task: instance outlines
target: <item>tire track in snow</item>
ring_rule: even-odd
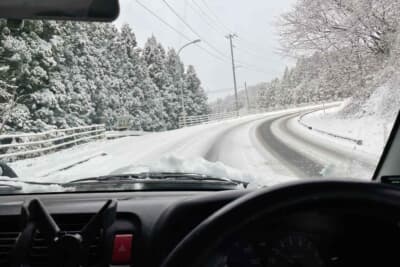
[[[223,144],[222,144],[225,139],[226,136],[228,136],[239,128],[243,127],[248,124],[252,123],[255,121],[265,119],[263,118],[258,118],[253,120],[252,120],[241,123],[229,128],[218,135],[208,151],[204,156],[205,159],[211,162],[216,162],[220,160],[222,152],[223,153],[229,153],[229,151],[224,151],[222,148]]]
[[[290,118],[300,113],[293,113],[288,115],[288,114],[275,118],[269,119],[264,122],[260,125],[256,131],[257,136],[263,145],[265,149],[276,157],[283,164],[290,169],[300,177],[304,178],[317,177],[321,177],[321,172],[324,167],[318,163],[306,157],[285,143],[273,133],[272,128],[273,123],[283,118]]]

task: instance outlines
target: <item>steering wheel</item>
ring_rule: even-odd
[[[304,208],[328,207],[340,209],[344,207],[368,207],[369,211],[375,208],[388,214],[400,211],[400,190],[392,186],[369,182],[328,181],[314,182],[298,183],[261,190],[251,193],[232,202],[216,212],[205,220],[188,234],[174,249],[163,262],[162,267],[173,267],[204,266],[211,252],[230,236],[261,218],[272,218]]]

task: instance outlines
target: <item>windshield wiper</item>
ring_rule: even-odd
[[[65,185],[72,185],[81,183],[99,182],[119,181],[123,182],[126,181],[131,181],[140,179],[138,176],[134,175],[110,175],[106,176],[101,176],[85,178],[77,179],[62,184]]]
[[[22,190],[22,186],[15,185],[4,183],[0,183],[0,193],[8,192],[12,191],[10,192],[20,191]]]
[[[233,183],[238,185],[242,185],[246,188],[249,184],[249,182],[242,181],[228,178],[223,178],[206,175],[201,174],[189,173],[167,172],[160,172],[158,173],[147,173],[150,179],[162,179],[183,180],[193,180],[207,182],[205,181],[218,182],[222,182]]]
[[[160,181],[164,182],[175,181],[191,181],[207,183],[207,182],[214,183],[221,183],[239,186],[242,185],[245,189],[248,185],[248,182],[241,181],[225,178],[220,178],[206,175],[190,173],[161,172],[143,172],[145,173],[133,174],[115,175],[111,175],[95,177],[79,179],[68,182],[63,184],[63,186],[72,186],[84,183],[84,184],[89,183],[138,183],[136,182],[146,183],[146,181]]]
[[[27,185],[37,185],[44,186],[55,185],[59,185],[61,184],[55,183],[38,182],[30,181],[25,181],[17,179],[8,179],[0,178],[0,193],[8,192],[23,191],[23,186],[20,184]]]

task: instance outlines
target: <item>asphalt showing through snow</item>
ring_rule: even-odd
[[[257,129],[256,132],[257,136],[266,149],[282,162],[283,164],[294,172],[299,176],[305,178],[313,177],[317,177],[321,176],[321,172],[325,166],[323,166],[310,159],[288,146],[272,133],[272,125],[274,122],[283,118],[292,118],[293,116],[297,116],[301,113],[294,113],[296,114],[285,115],[275,118],[265,120]],[[285,129],[288,133],[290,132],[286,129]]]

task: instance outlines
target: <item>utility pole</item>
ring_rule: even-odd
[[[250,108],[250,104],[248,92],[247,86],[247,82],[245,82],[245,89],[247,104],[247,109],[249,112]]]
[[[235,100],[237,115],[239,115],[239,109],[238,94],[237,89],[236,72],[235,61],[234,57],[233,44],[233,39],[237,37],[237,35],[235,34],[228,34],[226,37],[230,42],[231,55],[232,63],[233,76],[234,84],[235,96]]]

